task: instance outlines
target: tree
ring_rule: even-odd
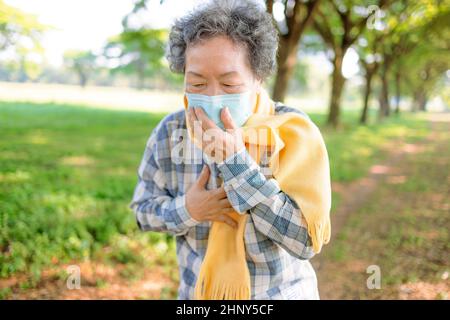
[[[450,19],[450,6],[445,7],[438,7],[435,17],[423,26],[424,34],[426,34],[426,38],[412,53],[405,62],[410,72],[408,77],[410,82],[414,100],[412,106],[413,111],[417,110],[426,111],[427,102],[429,98],[439,86],[450,68],[450,60],[448,53],[450,50],[450,29],[448,22]],[[419,76],[414,76],[413,70],[417,70],[415,74]]]
[[[374,77],[382,67],[381,78],[382,88],[379,99],[380,105],[379,119],[389,114],[388,84],[387,77],[387,73],[388,67],[392,62],[394,55],[386,53],[386,47],[391,47],[388,45],[396,35],[397,29],[407,17],[406,10],[408,9],[406,1],[399,1],[390,5],[384,10],[377,10],[376,15],[372,21],[361,35],[360,39],[354,46],[359,55],[361,65],[364,71],[365,83],[363,106],[360,118],[360,123],[365,124],[367,120],[368,106],[372,89],[372,82]],[[400,47],[395,47],[395,50],[400,49]],[[402,46],[402,50],[406,50]]]
[[[115,59],[117,62],[117,66],[113,68],[114,72],[120,72],[137,75],[137,86],[140,90],[145,87],[145,79],[158,73],[163,67],[162,61],[164,56],[164,44],[167,37],[167,31],[163,29],[140,29],[138,30],[125,30],[119,35],[110,39],[109,43],[105,46],[105,56],[110,59]]]
[[[413,30],[404,27],[408,24],[408,14],[411,14],[413,9],[408,3],[408,1],[399,1],[398,3],[392,4],[387,12],[387,22],[383,32],[383,40],[380,47],[381,61],[380,72],[381,88],[379,98],[379,108],[378,119],[380,120],[390,115],[389,82],[389,72],[396,59],[402,55],[408,54],[414,47],[416,44],[417,33],[416,35]],[[406,28],[408,32],[404,32]],[[397,77],[401,77],[398,73]]]
[[[301,0],[289,1],[285,0],[280,2],[284,7],[284,19],[276,23],[279,33],[279,45],[277,59],[277,70],[273,90],[273,99],[277,101],[283,101],[287,93],[289,81],[292,77],[296,66],[300,40],[306,29],[312,23],[312,19],[319,4],[320,0],[299,1]],[[266,0],[267,11],[273,15],[274,0]]]
[[[402,90],[413,98],[412,111],[425,111],[429,97],[433,95],[442,83],[446,73],[450,68],[450,60],[448,56],[450,49],[450,42],[445,35],[450,33],[450,28],[446,27],[446,22],[450,17],[450,12],[438,18],[434,19],[431,23],[424,26],[427,36],[426,38],[421,37],[422,40],[410,54],[396,61],[402,65],[401,74],[402,82],[397,84],[403,88]]]
[[[20,10],[5,4],[3,0],[0,0],[0,51],[3,51],[9,48],[19,45],[24,39],[31,40],[35,46],[36,45],[42,34],[48,27],[38,22],[37,18],[33,15],[25,13]]]
[[[357,52],[358,52],[360,65],[364,71],[365,82],[363,96],[363,106],[360,118],[360,124],[367,124],[368,111],[370,98],[372,91],[372,87],[373,79],[377,72],[380,65],[381,57],[380,50],[379,48],[383,38],[383,36],[377,33],[376,30],[371,29],[366,32],[362,37],[359,42],[355,47]]]
[[[347,51],[357,40],[366,27],[368,21],[377,11],[385,6],[386,1],[382,0],[376,1],[347,1],[331,0],[323,3],[319,8],[313,23],[314,28],[319,34],[330,51],[330,61],[333,66],[331,91],[327,123],[336,127],[339,123],[341,98],[345,83],[345,79],[342,73],[343,60]]]
[[[41,37],[44,32],[50,28],[49,26],[39,23],[36,17],[6,4],[0,0],[0,53],[8,53],[8,61],[5,63],[12,72],[17,71],[19,74],[19,80],[23,81],[29,78],[35,79],[40,72],[39,60],[42,60],[42,55],[44,51],[40,43]]]
[[[396,114],[399,110],[401,84],[402,78],[409,82],[409,87],[414,87],[415,80],[407,80],[411,74],[413,78],[420,79],[417,75],[422,74],[422,82],[432,82],[436,79],[433,75],[428,81],[428,76],[424,76],[433,70],[436,65],[430,66],[429,61],[434,59],[433,55],[449,48],[448,41],[448,22],[450,18],[450,4],[437,0],[420,0],[412,3],[408,1],[400,1],[390,6],[387,12],[387,25],[383,31],[385,35],[381,48],[382,52],[382,61],[380,71],[381,84],[379,118],[381,119],[390,115],[390,88],[395,87],[396,105]],[[428,93],[426,91],[422,93],[415,92],[416,99],[423,100]]]
[[[88,81],[90,75],[95,67],[95,62],[97,57],[90,51],[69,50],[64,53],[64,61],[67,66],[71,69],[75,71],[79,79],[79,83],[81,87],[85,87]]]
[[[110,39],[104,50],[104,56],[114,62],[115,66],[112,68],[113,72],[119,72],[127,74],[136,74],[136,85],[139,89],[143,89],[146,85],[146,79],[160,73],[163,68],[164,49],[168,36],[167,30],[163,29],[155,29],[143,22],[137,24],[135,18],[143,14],[148,10],[147,6],[148,0],[140,0],[135,2],[132,11],[125,16],[122,21],[123,29],[122,33]]]

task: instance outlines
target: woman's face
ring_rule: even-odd
[[[256,94],[260,91],[261,81],[254,76],[249,63],[246,48],[235,44],[228,38],[224,36],[217,36],[188,47],[186,51],[186,62],[184,83],[186,92],[206,95],[210,96],[228,94],[234,94],[248,91],[252,91],[252,106],[256,101]]]

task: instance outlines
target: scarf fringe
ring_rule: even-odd
[[[308,231],[309,235],[311,238],[313,247],[313,251],[316,253],[320,253],[321,249],[323,245],[329,243],[331,235],[331,223],[329,219],[325,220],[327,221],[320,222],[308,223]]]
[[[236,283],[230,283],[223,279],[211,279],[211,277],[206,277],[201,273],[197,281],[195,289],[195,298],[198,300],[249,300],[251,295],[250,288],[248,285],[244,285]],[[203,286],[208,285],[208,288]]]

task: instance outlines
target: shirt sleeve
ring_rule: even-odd
[[[197,219],[192,218],[186,208],[186,198],[185,194],[175,197],[171,196],[167,189],[167,179],[165,173],[161,168],[171,168],[170,164],[161,165],[158,160],[158,150],[164,150],[165,146],[160,144],[168,143],[168,138],[165,137],[164,133],[159,132],[161,126],[158,126],[151,135],[147,143],[138,171],[138,181],[134,191],[133,198],[129,205],[134,212],[138,226],[143,231],[150,231],[165,232],[174,235],[183,235],[192,227],[200,223]],[[170,162],[169,157],[161,160]]]
[[[261,168],[252,158],[245,148],[243,149],[218,164],[218,168],[221,173],[228,199],[235,210],[240,213],[248,212],[252,216],[256,229],[278,244],[292,255],[300,259],[311,259],[314,255],[311,238],[308,234],[306,221],[299,207],[294,200],[281,190],[277,181],[273,178],[267,179],[261,171]]]

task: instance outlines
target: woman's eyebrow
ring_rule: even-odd
[[[240,74],[236,71],[230,71],[219,75],[220,78],[222,78],[233,75],[238,75]],[[188,71],[187,74],[191,74],[191,75],[204,78],[204,76],[203,75],[193,71]]]
[[[187,74],[192,74],[194,76],[200,77],[204,78],[204,76],[198,73],[192,71],[188,71]]]
[[[231,71],[224,73],[219,76],[220,77],[222,78],[225,77],[233,75],[238,75],[240,74],[236,71]]]

